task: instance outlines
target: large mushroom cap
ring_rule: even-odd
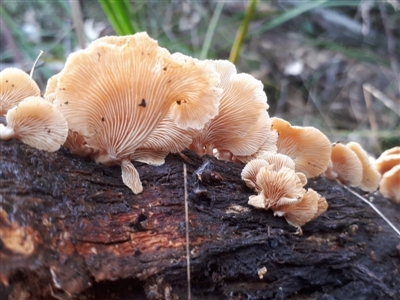
[[[182,127],[196,128],[201,126],[218,112],[220,89],[215,87],[219,81],[219,75],[212,65],[200,62],[188,61],[176,61],[167,50],[158,46],[157,42],[144,33],[139,33],[134,35],[111,39],[105,38],[91,44],[88,48],[70,55],[63,70],[59,75],[55,102],[67,119],[70,129],[83,136],[88,145],[94,149],[96,161],[106,164],[118,164],[134,155],[136,149],[140,148],[150,135],[169,112],[174,121]],[[176,108],[172,114],[172,105],[183,104],[192,112],[190,120],[185,120],[185,113]],[[197,113],[199,108],[209,110],[209,114]],[[123,172],[132,171],[125,162]],[[124,182],[133,183],[126,174]],[[135,182],[136,187],[130,187],[140,191]]]
[[[291,126],[290,123],[282,119],[274,117],[272,120],[272,129],[278,131],[277,151],[290,157],[294,160],[296,167],[296,171],[303,173],[309,178],[317,176],[323,173],[326,169],[330,160],[331,150],[331,144],[327,137],[322,132],[315,128],[310,126],[307,127]]]
[[[38,86],[34,80],[27,74],[23,71],[19,69],[15,68],[6,68],[0,72],[0,115],[5,115],[7,111],[16,105],[24,99],[30,96],[40,96],[40,90]]]
[[[350,149],[356,154],[362,165],[363,171],[362,179],[358,187],[365,191],[371,192],[376,190],[378,188],[380,179],[381,179],[381,175],[370,161],[368,154],[364,150],[358,143],[354,142],[349,142],[346,146]]]
[[[331,165],[326,171],[324,175],[328,178],[334,180],[334,179],[338,180],[341,184],[347,184],[353,186],[358,186],[361,182],[363,174],[363,169],[362,164],[355,152],[341,143],[336,143],[332,145],[331,160]]]
[[[66,119],[64,117],[53,104],[40,97],[28,97],[17,105],[17,106],[8,111],[6,117],[7,123],[7,127],[3,128],[1,135],[2,140],[10,137],[19,139],[23,142],[35,148],[52,152],[58,150],[65,141],[68,133],[68,127]]]

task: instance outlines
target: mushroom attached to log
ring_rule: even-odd
[[[207,61],[216,67],[217,73],[221,74],[221,81],[218,87],[223,88],[223,92],[218,115],[207,124],[200,134],[195,137],[189,148],[201,156],[205,154],[214,155],[214,150],[219,151],[228,151],[235,155],[249,155],[254,153],[261,146],[265,139],[261,133],[266,131],[268,127],[264,126],[262,132],[249,143],[244,139],[262,115],[268,123],[269,117],[265,110],[268,109],[267,98],[263,88],[263,84],[252,76],[248,74],[242,73],[238,74],[234,65],[228,61],[223,60]],[[219,158],[230,157],[224,155]]]
[[[16,68],[6,68],[0,72],[0,115],[5,115],[9,109],[15,106],[24,99],[31,96],[40,96],[40,89],[36,83],[28,74],[21,70]]]
[[[397,165],[388,171],[383,175],[379,185],[379,190],[382,195],[387,198],[391,200],[393,203],[400,204],[400,165]]]
[[[363,176],[363,169],[362,164],[355,152],[341,143],[339,142],[332,145],[331,160],[330,164],[324,174],[328,179],[335,180],[339,181],[341,184],[345,184],[353,186],[357,186],[361,183]]]
[[[199,129],[218,113],[219,98],[222,91],[217,87],[220,77],[211,64],[194,60],[178,61],[164,48],[159,47],[156,41],[152,39],[145,33],[138,33],[131,36],[107,38],[101,38],[90,45],[87,49],[79,51],[70,55],[64,68],[59,75],[55,102],[66,117],[70,129],[83,136],[86,142],[95,151],[92,155],[97,163],[121,165],[123,182],[136,194],[141,192],[143,188],[138,174],[131,162],[132,158],[138,159],[135,155],[135,151],[140,148],[168,113],[179,127]]]
[[[365,151],[358,143],[354,142],[349,142],[346,146],[356,154],[362,165],[363,172],[361,182],[357,186],[364,191],[371,192],[377,190],[381,178],[381,174],[377,170],[374,165],[371,163],[367,153]]]
[[[310,126],[305,127],[295,126],[291,126],[290,123],[282,119],[274,117],[272,120],[272,129],[278,131],[277,151],[290,157],[294,160],[296,167],[296,171],[303,173],[309,178],[317,176],[323,173],[327,168],[331,155],[331,144],[327,137],[319,130]]]
[[[53,152],[58,150],[65,141],[68,133],[68,125],[66,120],[60,111],[51,103],[40,97],[28,97],[21,102],[16,106],[8,111],[6,116],[7,126],[0,124],[0,138],[3,140],[7,140],[13,138],[19,139],[24,143],[29,145],[37,149]]]

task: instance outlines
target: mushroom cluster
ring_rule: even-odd
[[[304,173],[296,171],[296,164],[294,160],[286,155],[278,153],[268,153],[259,158],[251,160],[244,168],[241,175],[247,186],[254,189],[258,194],[249,197],[248,203],[254,207],[267,210],[272,208],[275,216],[284,216],[288,223],[297,228],[298,233],[302,234],[301,226],[314,219],[324,212],[325,212],[328,206],[326,199],[310,188],[307,190],[303,187],[307,184],[307,179]]]
[[[324,174],[324,176],[332,180],[336,180],[342,184],[358,187],[364,191],[369,192],[375,191],[378,188],[381,175],[375,167],[369,156],[359,144],[355,142],[350,142],[345,145],[339,142],[332,144],[332,150],[329,165]]]
[[[382,177],[379,183],[379,190],[382,195],[387,198],[391,200],[393,203],[400,204],[400,146],[396,146],[383,152],[375,161],[374,164],[375,167],[382,176]]]

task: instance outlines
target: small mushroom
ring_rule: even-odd
[[[144,32],[129,36],[108,38],[102,38],[92,43],[87,49],[78,51],[69,56],[63,69],[59,75],[55,102],[65,116],[71,130],[83,136],[88,146],[94,150],[92,157],[99,163],[121,165],[123,182],[136,194],[143,190],[138,173],[130,161],[132,157],[140,161],[135,151],[151,144],[148,139],[168,113],[177,126],[184,129],[188,128],[199,129],[218,113],[219,98],[222,91],[216,87],[219,82],[219,75],[211,64],[191,59],[187,61],[178,61],[164,48],[159,47],[156,41],[152,39]],[[149,161],[147,153],[143,160]]]
[[[325,198],[312,189],[308,189],[305,193],[301,201],[291,204],[276,206],[272,208],[275,216],[284,216],[288,223],[297,228],[301,234],[301,226],[314,219],[327,210],[328,204]]]
[[[243,169],[241,173],[241,177],[249,188],[255,189],[256,193],[261,191],[261,187],[258,186],[256,181],[257,175],[260,170],[262,167],[266,167],[270,165],[265,159],[254,159],[249,162],[246,165]]]
[[[53,103],[56,97],[56,93],[58,81],[59,74],[56,74],[54,75],[48,79],[44,96],[43,97],[48,101],[52,103]]]
[[[36,83],[28,74],[21,70],[16,68],[6,68],[0,72],[0,115],[5,115],[9,109],[15,106],[24,99],[30,96],[40,96],[40,89]]]
[[[28,97],[21,102],[16,106],[8,111],[6,116],[7,126],[0,124],[0,138],[4,140],[15,138],[20,140],[24,143],[38,149],[52,152],[58,150],[65,141],[68,133],[68,126],[66,120],[59,110],[51,103],[40,97]]]
[[[379,190],[382,195],[387,198],[391,200],[392,202],[396,204],[400,204],[400,164],[395,166],[391,169],[385,173],[383,175],[380,182],[379,186]]]
[[[250,196],[248,203],[249,204],[258,208],[269,209],[270,207],[299,202],[302,198],[305,192],[303,185],[295,171],[286,167],[283,167],[277,171],[273,171],[274,167],[275,166],[271,165],[266,167],[262,167],[257,174],[256,183],[261,189],[259,195],[255,196]]]
[[[356,185],[364,191],[370,192],[374,191],[378,188],[380,179],[381,179],[381,174],[377,170],[373,164],[371,164],[369,158],[367,154],[364,150],[358,143],[354,142],[349,142],[346,146],[350,149],[356,154],[362,165],[362,178],[360,184]]]
[[[353,186],[358,186],[361,182],[363,175],[363,168],[361,162],[354,151],[339,142],[332,145],[331,162],[324,174],[325,177],[332,180],[337,180],[343,184],[347,184]]]
[[[331,154],[331,144],[326,136],[322,132],[315,128],[310,126],[305,127],[295,126],[291,126],[290,123],[282,119],[274,117],[272,120],[272,129],[277,131],[279,136],[277,143],[277,152],[284,154],[290,157],[294,160],[296,167],[296,171],[305,174],[307,178],[315,177],[323,173],[327,169]]]

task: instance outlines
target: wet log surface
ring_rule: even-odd
[[[248,197],[253,194],[240,179],[241,166],[207,157],[202,159],[189,152],[179,155],[169,155],[164,165],[157,167],[135,163],[144,187],[143,194],[135,195],[122,183],[120,168],[97,165],[92,161],[73,156],[65,148],[53,153],[37,151],[17,141],[0,142],[1,153],[0,172],[1,204],[0,219],[0,281],[0,299],[187,299],[183,162],[186,163],[189,197],[191,281],[193,299],[309,299],[400,299],[400,239],[390,227],[369,207],[339,185],[323,178],[311,179],[307,185],[326,197],[329,203],[329,211],[303,227],[303,236],[294,235],[295,230],[282,218],[273,217],[272,213],[254,209],[247,205]],[[399,229],[400,227],[400,208],[378,195],[367,195]],[[267,272],[262,276],[258,273],[264,266]]]

